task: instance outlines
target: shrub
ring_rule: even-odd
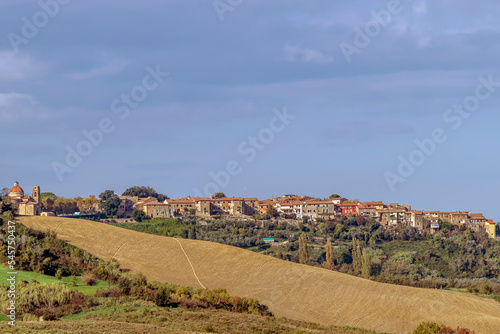
[[[429,322],[424,322],[417,327],[413,333],[414,334],[474,334],[475,332],[465,328],[458,328],[454,330],[450,327],[447,326]]]
[[[17,283],[17,294],[16,305],[18,314],[24,319],[30,319],[34,317],[26,314],[33,314],[37,319],[42,316],[45,320],[55,320],[62,316],[81,312],[82,307],[88,303],[89,298],[78,292],[70,290],[67,286],[60,284],[49,284],[29,283],[31,284]],[[0,289],[0,298],[1,308],[5,310],[9,302],[6,289]]]
[[[157,291],[155,297],[155,304],[160,307],[166,307],[170,305],[170,292],[168,288],[161,286]]]
[[[62,279],[63,271],[62,269],[59,269],[57,270],[55,275],[56,279],[60,280]]]
[[[187,287],[181,286],[177,288],[176,293],[177,296],[181,297],[188,296],[186,297],[191,298],[191,292]]]
[[[90,272],[88,272],[82,277],[82,281],[86,283],[88,287],[89,286],[93,286],[97,284],[98,278],[96,275]]]
[[[140,274],[137,274],[133,283],[133,285],[140,287],[146,286],[147,284],[147,280],[146,275],[145,277],[142,273],[138,273]]]
[[[96,291],[95,296],[96,297],[106,298],[109,297],[109,290],[103,289],[104,288],[100,288]]]
[[[485,294],[486,295],[492,294],[493,290],[492,286],[490,282],[486,281],[481,286],[481,294]]]
[[[414,330],[413,334],[432,334],[439,333],[443,325],[439,325],[435,323],[425,322],[421,324]]]
[[[208,324],[204,327],[203,331],[204,329],[204,332],[210,333],[214,333],[215,331],[214,327],[210,324]]]
[[[126,294],[129,294],[131,286],[131,281],[127,277],[123,276],[117,280],[117,284],[120,289]]]

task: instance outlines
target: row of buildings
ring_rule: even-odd
[[[225,215],[235,217],[252,216],[256,214],[263,215],[273,208],[283,217],[295,218],[301,220],[306,218],[315,221],[319,219],[327,220],[343,216],[348,217],[352,216],[371,217],[379,222],[384,226],[392,226],[403,225],[415,227],[422,231],[433,232],[440,229],[439,221],[447,221],[454,225],[471,227],[476,230],[485,230],[492,239],[496,236],[496,224],[491,220],[487,220],[483,214],[467,212],[449,212],[412,210],[411,206],[397,203],[385,204],[381,201],[367,202],[351,202],[344,198],[319,199],[306,196],[285,195],[285,196],[260,201],[256,198],[244,198],[230,197],[218,198],[190,197],[166,200],[162,203],[152,201],[141,206],[148,218],[181,216],[187,214],[195,214],[201,217],[208,217],[216,215]]]
[[[189,197],[174,199],[170,199],[160,202],[155,197],[140,198],[136,196],[119,196],[121,201],[117,213],[117,217],[129,217],[134,210],[142,210],[148,218],[166,218],[193,215],[204,218],[215,216],[227,216],[239,218],[261,215],[274,211],[285,218],[319,220],[327,220],[345,216],[371,217],[379,222],[384,226],[394,226],[403,225],[415,227],[422,231],[431,232],[440,229],[439,221],[447,221],[454,225],[468,226],[476,230],[482,229],[487,232],[490,237],[496,237],[496,224],[491,220],[487,220],[481,213],[425,211],[412,210],[411,206],[395,203],[385,204],[381,201],[364,202],[352,201],[340,197],[336,198],[322,199],[307,196],[285,195],[283,196],[260,201],[256,198],[230,197]],[[48,215],[41,211],[40,186],[34,186],[32,196],[25,195],[23,190],[17,181],[7,194],[18,206],[18,214],[23,215]]]

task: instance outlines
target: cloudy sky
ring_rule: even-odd
[[[17,179],[26,191],[36,184],[63,197],[85,196],[112,189],[119,193],[134,185],[147,185],[172,197],[202,194],[220,190],[231,196],[255,196],[262,198],[290,193],[326,197],[335,192],[349,198],[405,203],[424,210],[464,210],[484,213],[486,217],[500,220],[500,207],[496,201],[500,180],[497,176],[500,81],[500,2],[491,0],[476,2],[461,0],[427,1],[423,0],[355,1],[286,0],[266,1],[193,0],[135,1],[123,0],[93,1],[46,0],[27,2],[7,0],[0,2],[0,187],[9,187]]]

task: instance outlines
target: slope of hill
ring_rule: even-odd
[[[168,238],[140,233],[89,221],[48,217],[24,217],[19,220],[29,228],[41,230],[56,230],[58,237],[105,260],[116,259],[122,268],[145,274],[148,279],[192,286],[196,288],[226,288],[229,293],[241,296],[250,296],[269,306],[276,315],[294,319],[329,324],[351,326],[396,333],[409,333],[424,321],[433,321],[454,327],[459,326],[473,329],[478,333],[497,333],[500,326],[500,302],[449,291],[429,290],[383,284],[322,269],[283,261],[230,246],[201,241]]]

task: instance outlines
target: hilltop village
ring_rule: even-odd
[[[483,214],[462,211],[454,212],[426,211],[412,210],[411,206],[397,203],[386,204],[381,201],[362,202],[355,200],[349,200],[333,194],[329,199],[322,199],[306,196],[288,195],[262,200],[257,198],[227,197],[223,194],[217,194],[211,197],[188,197],[173,199],[166,198],[161,201],[157,197],[117,196],[117,210],[113,216],[120,218],[131,217],[134,211],[143,211],[145,218],[162,218],[181,217],[189,215],[201,218],[220,217],[239,219],[260,219],[265,218],[307,220],[315,222],[337,219],[343,216],[349,217],[353,216],[370,217],[387,227],[401,225],[416,227],[419,231],[432,233],[440,229],[439,221],[447,221],[453,225],[469,227],[475,230],[484,230],[490,238],[496,238],[496,225],[494,221],[486,219]],[[56,216],[55,212],[45,211],[40,197],[40,186],[34,186],[32,196],[26,195],[17,181],[7,194],[17,206],[19,215],[31,215]],[[82,199],[87,204],[84,212],[76,212],[72,215],[96,214],[102,211],[99,204],[103,200],[90,196]]]

